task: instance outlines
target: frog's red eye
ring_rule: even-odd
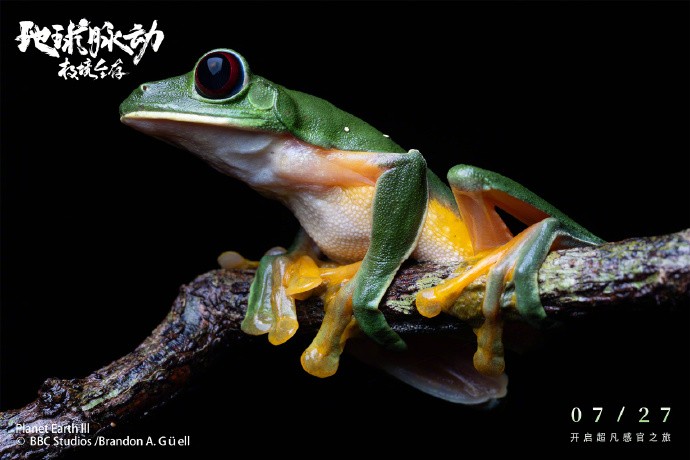
[[[229,52],[221,51],[216,51],[205,55],[199,62],[195,70],[195,85],[198,93],[203,96],[210,99],[222,99],[230,97],[238,92],[242,88],[244,80],[244,70],[240,59],[235,55]]]

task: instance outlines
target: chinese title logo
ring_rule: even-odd
[[[97,80],[108,78],[120,79],[129,73],[123,71],[123,60],[118,58],[110,63],[98,56],[100,51],[111,53],[119,49],[131,57],[134,65],[138,64],[149,47],[157,52],[164,38],[164,33],[157,29],[157,20],[153,21],[151,27],[147,30],[140,24],[136,24],[125,34],[115,29],[112,23],[105,21],[101,27],[91,25],[87,19],[82,19],[75,25],[71,20],[67,27],[57,24],[51,25],[52,30],[47,27],[41,27],[31,21],[19,21],[20,33],[15,40],[19,42],[18,48],[22,53],[26,52],[31,43],[40,51],[52,57],[60,59],[64,56],[64,61],[59,64],[58,76],[67,79],[79,80],[80,78]],[[69,59],[73,56],[82,56],[81,61],[73,64]]]

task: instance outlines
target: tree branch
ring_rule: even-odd
[[[180,392],[191,378],[209,365],[218,350],[229,343],[252,339],[240,331],[253,272],[215,270],[200,276],[182,288],[168,315],[146,340],[132,352],[82,379],[48,379],[39,390],[38,399],[23,408],[0,413],[0,456],[1,460],[41,458],[52,458],[91,439],[168,401]],[[614,307],[625,307],[642,302],[647,306],[688,298],[690,291],[690,229],[670,235],[635,239],[594,247],[557,251],[549,255],[539,271],[540,296],[549,317],[564,319]],[[451,332],[462,327],[462,322],[450,315],[442,315],[431,320],[421,317],[414,308],[414,293],[422,287],[429,287],[450,276],[457,267],[424,263],[403,266],[380,307],[394,330],[403,334]],[[299,332],[313,334],[320,324],[324,312],[319,299],[311,299],[298,305]],[[470,313],[461,315],[458,308],[453,312],[468,320],[481,319],[481,305],[485,280],[483,276],[466,289],[456,305],[471,306]],[[66,445],[30,445],[30,437],[44,436],[58,426],[76,425],[88,423],[90,433],[62,434]],[[25,430],[35,431],[42,427],[43,433],[19,434],[19,424]],[[504,304],[509,305],[512,297],[506,296]]]

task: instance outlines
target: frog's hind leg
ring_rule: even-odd
[[[518,312],[526,319],[533,322],[543,318],[545,314],[539,296],[537,275],[542,262],[551,249],[588,244],[597,244],[602,241],[544,200],[517,183],[498,174],[470,166],[460,165],[450,170],[448,178],[462,217],[468,229],[477,261],[471,269],[434,287],[420,291],[417,296],[417,306],[420,314],[431,317],[452,306],[464,288],[481,275],[487,274],[486,290],[483,305],[484,322],[475,331],[478,341],[478,349],[474,357],[474,365],[480,372],[491,375],[500,375],[504,370],[502,336],[502,322],[500,311],[505,293],[509,290],[515,297],[515,302]],[[514,238],[496,211],[497,206],[529,226]]]

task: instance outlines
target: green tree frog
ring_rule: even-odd
[[[255,264],[230,251],[218,259],[224,267],[257,267],[242,328],[248,334],[268,334],[269,342],[280,345],[292,337],[298,327],[295,301],[318,295],[323,296],[326,314],[317,334],[300,358],[303,368],[312,375],[326,377],[335,374],[347,339],[359,330],[385,348],[404,351],[407,344],[389,326],[377,306],[402,263],[408,259],[446,263],[472,261],[472,268],[416,294],[416,307],[423,316],[432,317],[450,309],[464,287],[481,275],[487,275],[482,324],[475,331],[478,342],[469,367],[454,380],[474,379],[477,384],[448,384],[408,372],[407,382],[448,400],[466,403],[481,403],[505,393],[501,300],[508,286],[516,299],[517,310],[526,320],[536,322],[545,317],[537,286],[537,271],[550,249],[570,245],[599,244],[601,240],[523,186],[499,174],[466,165],[455,166],[447,173],[448,187],[428,168],[419,150],[403,150],[392,139],[360,119],[315,96],[291,90],[251,73],[245,58],[231,49],[214,49],[200,58],[191,73],[141,85],[120,105],[121,120],[126,125],[194,153],[221,172],[242,181],[266,196],[280,201],[292,211],[302,227],[290,249],[273,248]],[[499,207],[528,226],[515,237],[495,209]]]

